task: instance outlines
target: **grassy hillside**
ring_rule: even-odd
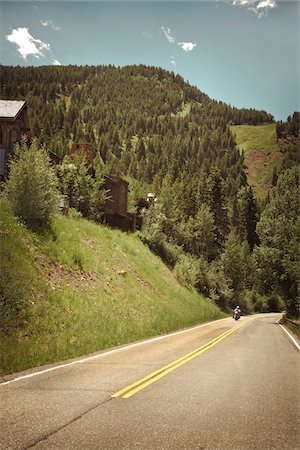
[[[11,213],[8,204],[1,200],[1,223],[0,242],[2,259],[1,264],[0,302],[2,311],[1,362],[1,375],[50,362],[69,358],[202,322],[219,318],[224,315],[208,300],[180,286],[166,266],[143,245],[137,234],[131,235],[107,228],[82,219],[56,216],[51,233],[40,235],[34,234],[18,223]]]
[[[240,150],[244,151],[246,170],[248,182],[254,189],[258,198],[263,198],[272,187],[272,176],[275,166],[277,170],[281,167],[283,155],[280,151],[276,138],[276,123],[269,123],[271,124],[259,125],[235,125],[230,127],[236,139],[237,144]]]

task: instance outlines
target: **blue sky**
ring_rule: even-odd
[[[0,62],[4,65],[84,65],[113,64],[117,66],[132,64],[144,64],[162,67],[180,74],[188,81],[213,98],[224,101],[238,107],[251,107],[268,111],[278,120],[286,120],[288,115],[299,109],[299,91],[300,3],[295,1],[257,0],[159,1],[67,1],[5,2],[0,0]]]

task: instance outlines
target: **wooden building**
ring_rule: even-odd
[[[14,144],[20,141],[24,134],[29,139],[31,139],[31,135],[29,121],[27,111],[27,106],[25,101],[5,100],[0,100],[0,178],[4,178],[6,174],[7,161],[10,154],[14,153]]]
[[[85,157],[88,165],[92,165],[94,157],[94,152],[93,145],[89,143],[74,143],[71,148],[71,156],[73,157],[78,154],[83,154]]]
[[[104,175],[104,180],[103,188],[107,190],[107,198],[102,207],[103,217],[104,223],[112,227],[118,228],[124,231],[135,231],[136,227],[135,214],[131,214],[127,212],[128,206],[128,182],[119,177],[110,175]]]

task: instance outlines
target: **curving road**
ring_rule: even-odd
[[[181,332],[63,363],[60,367],[53,365],[29,371],[3,379],[0,388],[1,416],[0,421],[1,449],[176,449],[265,449],[300,449],[300,388],[299,384],[300,352],[276,322],[280,314],[264,314],[241,318],[237,323],[230,318],[210,323]]]

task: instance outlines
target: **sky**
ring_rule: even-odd
[[[143,64],[160,67],[179,74],[187,81],[214,99],[223,101],[237,107],[262,109],[272,114],[276,120],[286,120],[287,116],[300,109],[300,1],[263,0],[147,1],[140,0],[132,1],[26,1],[0,1],[0,61],[1,65],[24,66],[55,65],[108,65],[122,66],[133,64]]]

